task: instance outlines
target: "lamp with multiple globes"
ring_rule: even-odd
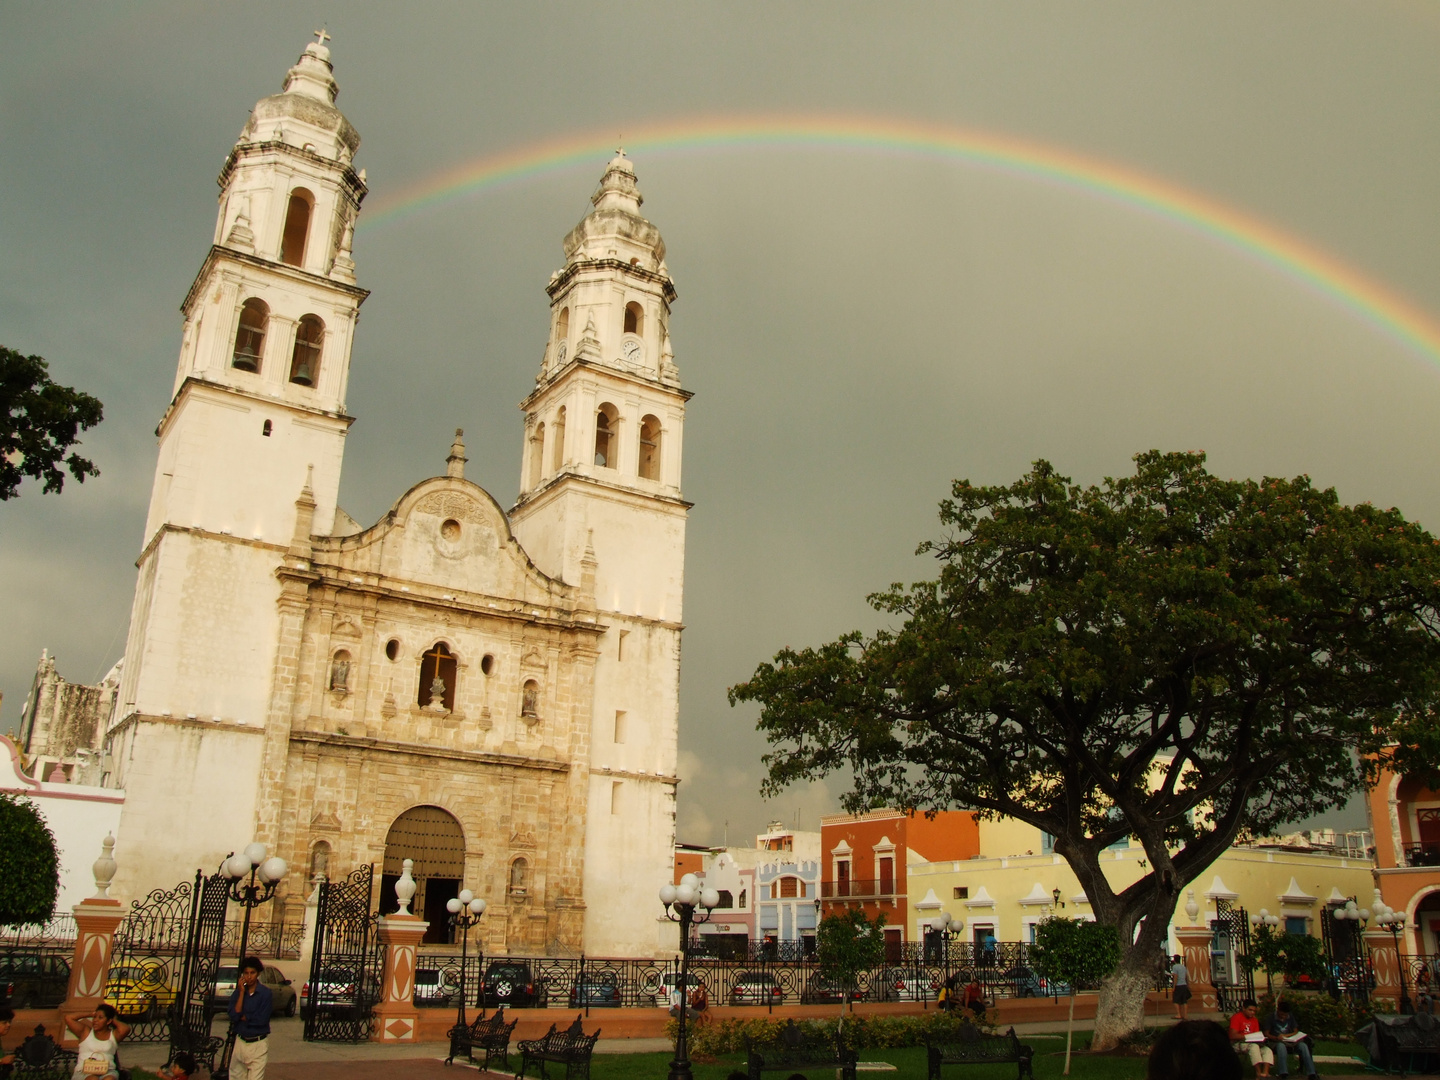
[[[668,1080],[692,1080],[691,1064],[688,1055],[687,1032],[687,1018],[689,991],[689,959],[691,926],[709,921],[711,910],[718,906],[720,899],[718,891],[703,885],[697,875],[687,872],[678,885],[666,884],[658,892],[667,919],[680,923],[681,968],[679,982],[679,1008],[675,1058],[671,1062]]]
[[[954,916],[943,910],[939,914],[933,917],[930,922],[931,929],[941,937],[945,974],[944,985],[948,988],[950,981],[949,943],[953,937],[958,937],[963,931],[965,923],[963,916]]]
[[[228,880],[228,896],[231,901],[242,906],[244,910],[238,954],[242,963],[248,952],[248,939],[252,910],[273,899],[277,887],[288,872],[288,866],[284,859],[269,856],[265,844],[256,841],[247,845],[242,851],[232,853],[220,862],[219,873]],[[233,1027],[227,1037],[221,1063],[215,1075],[228,1075],[228,1068],[233,1052],[235,1034]]]
[[[1414,1013],[1414,1007],[1408,991],[1408,982],[1406,976],[1407,961],[1399,949],[1399,938],[1406,925],[1407,917],[1404,912],[1393,909],[1382,900],[1377,888],[1374,902],[1375,920],[1380,928],[1391,933],[1394,942],[1396,963],[1399,977],[1401,994],[1399,1004],[1399,1012],[1406,1015]]]
[[[460,972],[459,1000],[457,1018],[457,1026],[463,1029],[467,1025],[466,1012],[466,988],[465,983],[467,963],[468,931],[477,924],[487,909],[487,902],[468,889],[462,889],[457,896],[446,901],[446,908],[451,916],[451,924],[462,941],[462,962]],[[483,1002],[481,1008],[483,1016]]]

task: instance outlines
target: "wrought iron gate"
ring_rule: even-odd
[[[170,1038],[171,1014],[184,982],[184,969],[201,876],[197,873],[196,883],[183,882],[170,890],[153,890],[144,899],[134,901],[115,934],[104,999],[115,1006],[121,1018],[132,1027],[127,1041],[134,1043],[168,1042]]]
[[[1211,947],[1212,979],[1222,1013],[1233,1013],[1239,1010],[1242,1001],[1254,998],[1254,973],[1250,958],[1250,925],[1247,910],[1223,899],[1216,899],[1217,918],[1212,922],[1212,943]]]
[[[1362,923],[1356,919],[1335,919],[1335,913],[1345,902],[1328,904],[1322,911],[1322,938],[1325,956],[1327,988],[1333,998],[1347,997],[1353,1006],[1362,1007],[1368,1006],[1369,992],[1374,985],[1374,975],[1364,940]]]
[[[376,920],[371,908],[374,868],[373,863],[359,868],[342,881],[321,883],[319,890],[317,920],[309,982],[309,995],[304,1007],[304,1039],[308,1041],[360,1042],[369,1039],[372,1010],[379,999],[383,966],[383,950],[378,939]]]
[[[228,879],[218,873],[206,878],[197,872],[192,920],[178,998],[172,1011],[170,1041],[172,1054],[179,1049],[190,1050],[209,1034],[212,1017],[216,1011],[214,999],[228,906]]]

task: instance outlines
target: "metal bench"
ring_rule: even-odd
[[[77,1064],[77,1051],[60,1047],[45,1030],[44,1025],[37,1025],[32,1034],[28,1035],[16,1049],[11,1075],[18,1080],[69,1080]]]
[[[474,1063],[473,1053],[477,1050],[485,1051],[484,1069],[488,1070],[492,1061],[497,1059],[509,1070],[508,1047],[513,1032],[518,1023],[518,1018],[506,1024],[503,1005],[488,1019],[478,1018],[469,1025],[456,1024],[450,1031],[450,1052],[444,1063],[449,1066],[462,1052],[470,1063]]]
[[[581,1028],[581,1015],[577,1016],[571,1026],[558,1032],[553,1024],[545,1036],[537,1040],[523,1040],[519,1043],[522,1059],[520,1077],[524,1077],[531,1062],[538,1063],[541,1080],[548,1080],[547,1061],[566,1065],[566,1078],[581,1077],[588,1079],[592,1054],[600,1033],[600,1028],[593,1035],[586,1035]]]
[[[202,1027],[192,1026],[185,1011],[177,1010],[171,1014],[171,1031],[168,1061],[173,1062],[176,1053],[183,1051],[191,1054],[199,1065],[203,1065],[207,1071],[212,1073],[216,1070],[215,1059],[226,1043],[225,1037],[210,1035],[210,1020],[207,1016]]]
[[[1015,1063],[1019,1066],[1017,1080],[1034,1079],[1032,1067],[1033,1048],[1019,1042],[1013,1027],[1004,1034],[985,1034],[974,1024],[964,1024],[955,1038],[947,1039],[925,1038],[928,1061],[928,1080],[941,1080],[944,1066]]]
[[[815,1068],[837,1068],[843,1080],[856,1080],[857,1054],[845,1046],[838,1032],[834,1036],[802,1028],[790,1019],[773,1040],[756,1040],[746,1036],[747,1077],[751,1080],[759,1080],[765,1072],[793,1072]]]

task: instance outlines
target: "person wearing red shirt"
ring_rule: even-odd
[[[1257,1078],[1269,1078],[1270,1068],[1274,1063],[1274,1053],[1264,1041],[1254,1041],[1254,1037],[1262,1032],[1257,1016],[1258,1008],[1255,1000],[1247,999],[1242,1004],[1241,1010],[1232,1016],[1229,1023],[1229,1036],[1238,1053],[1248,1053],[1249,1059],[1254,1068]]]

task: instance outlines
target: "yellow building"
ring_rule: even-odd
[[[927,862],[911,848],[907,862],[913,938],[922,940],[925,928],[942,909],[963,922],[964,939],[980,942],[992,934],[999,941],[1032,941],[1034,924],[1051,914],[1093,919],[1092,910],[1070,866],[1051,849],[1050,839],[1038,829],[1013,819],[980,822],[980,856],[963,861]],[[1227,900],[1254,915],[1263,910],[1282,919],[1282,926],[1291,933],[1319,934],[1323,906],[1337,898],[1358,897],[1363,906],[1374,895],[1373,859],[1331,844],[1307,851],[1294,849],[1307,841],[1297,837],[1232,848],[1188,886],[1200,911],[1195,921],[1185,912],[1189,895],[1181,897],[1171,924],[1170,953],[1179,952],[1173,929],[1197,922],[1208,925],[1216,914],[1216,900]],[[1103,864],[1107,879],[1118,892],[1147,873],[1144,849],[1132,841],[1105,851]]]

